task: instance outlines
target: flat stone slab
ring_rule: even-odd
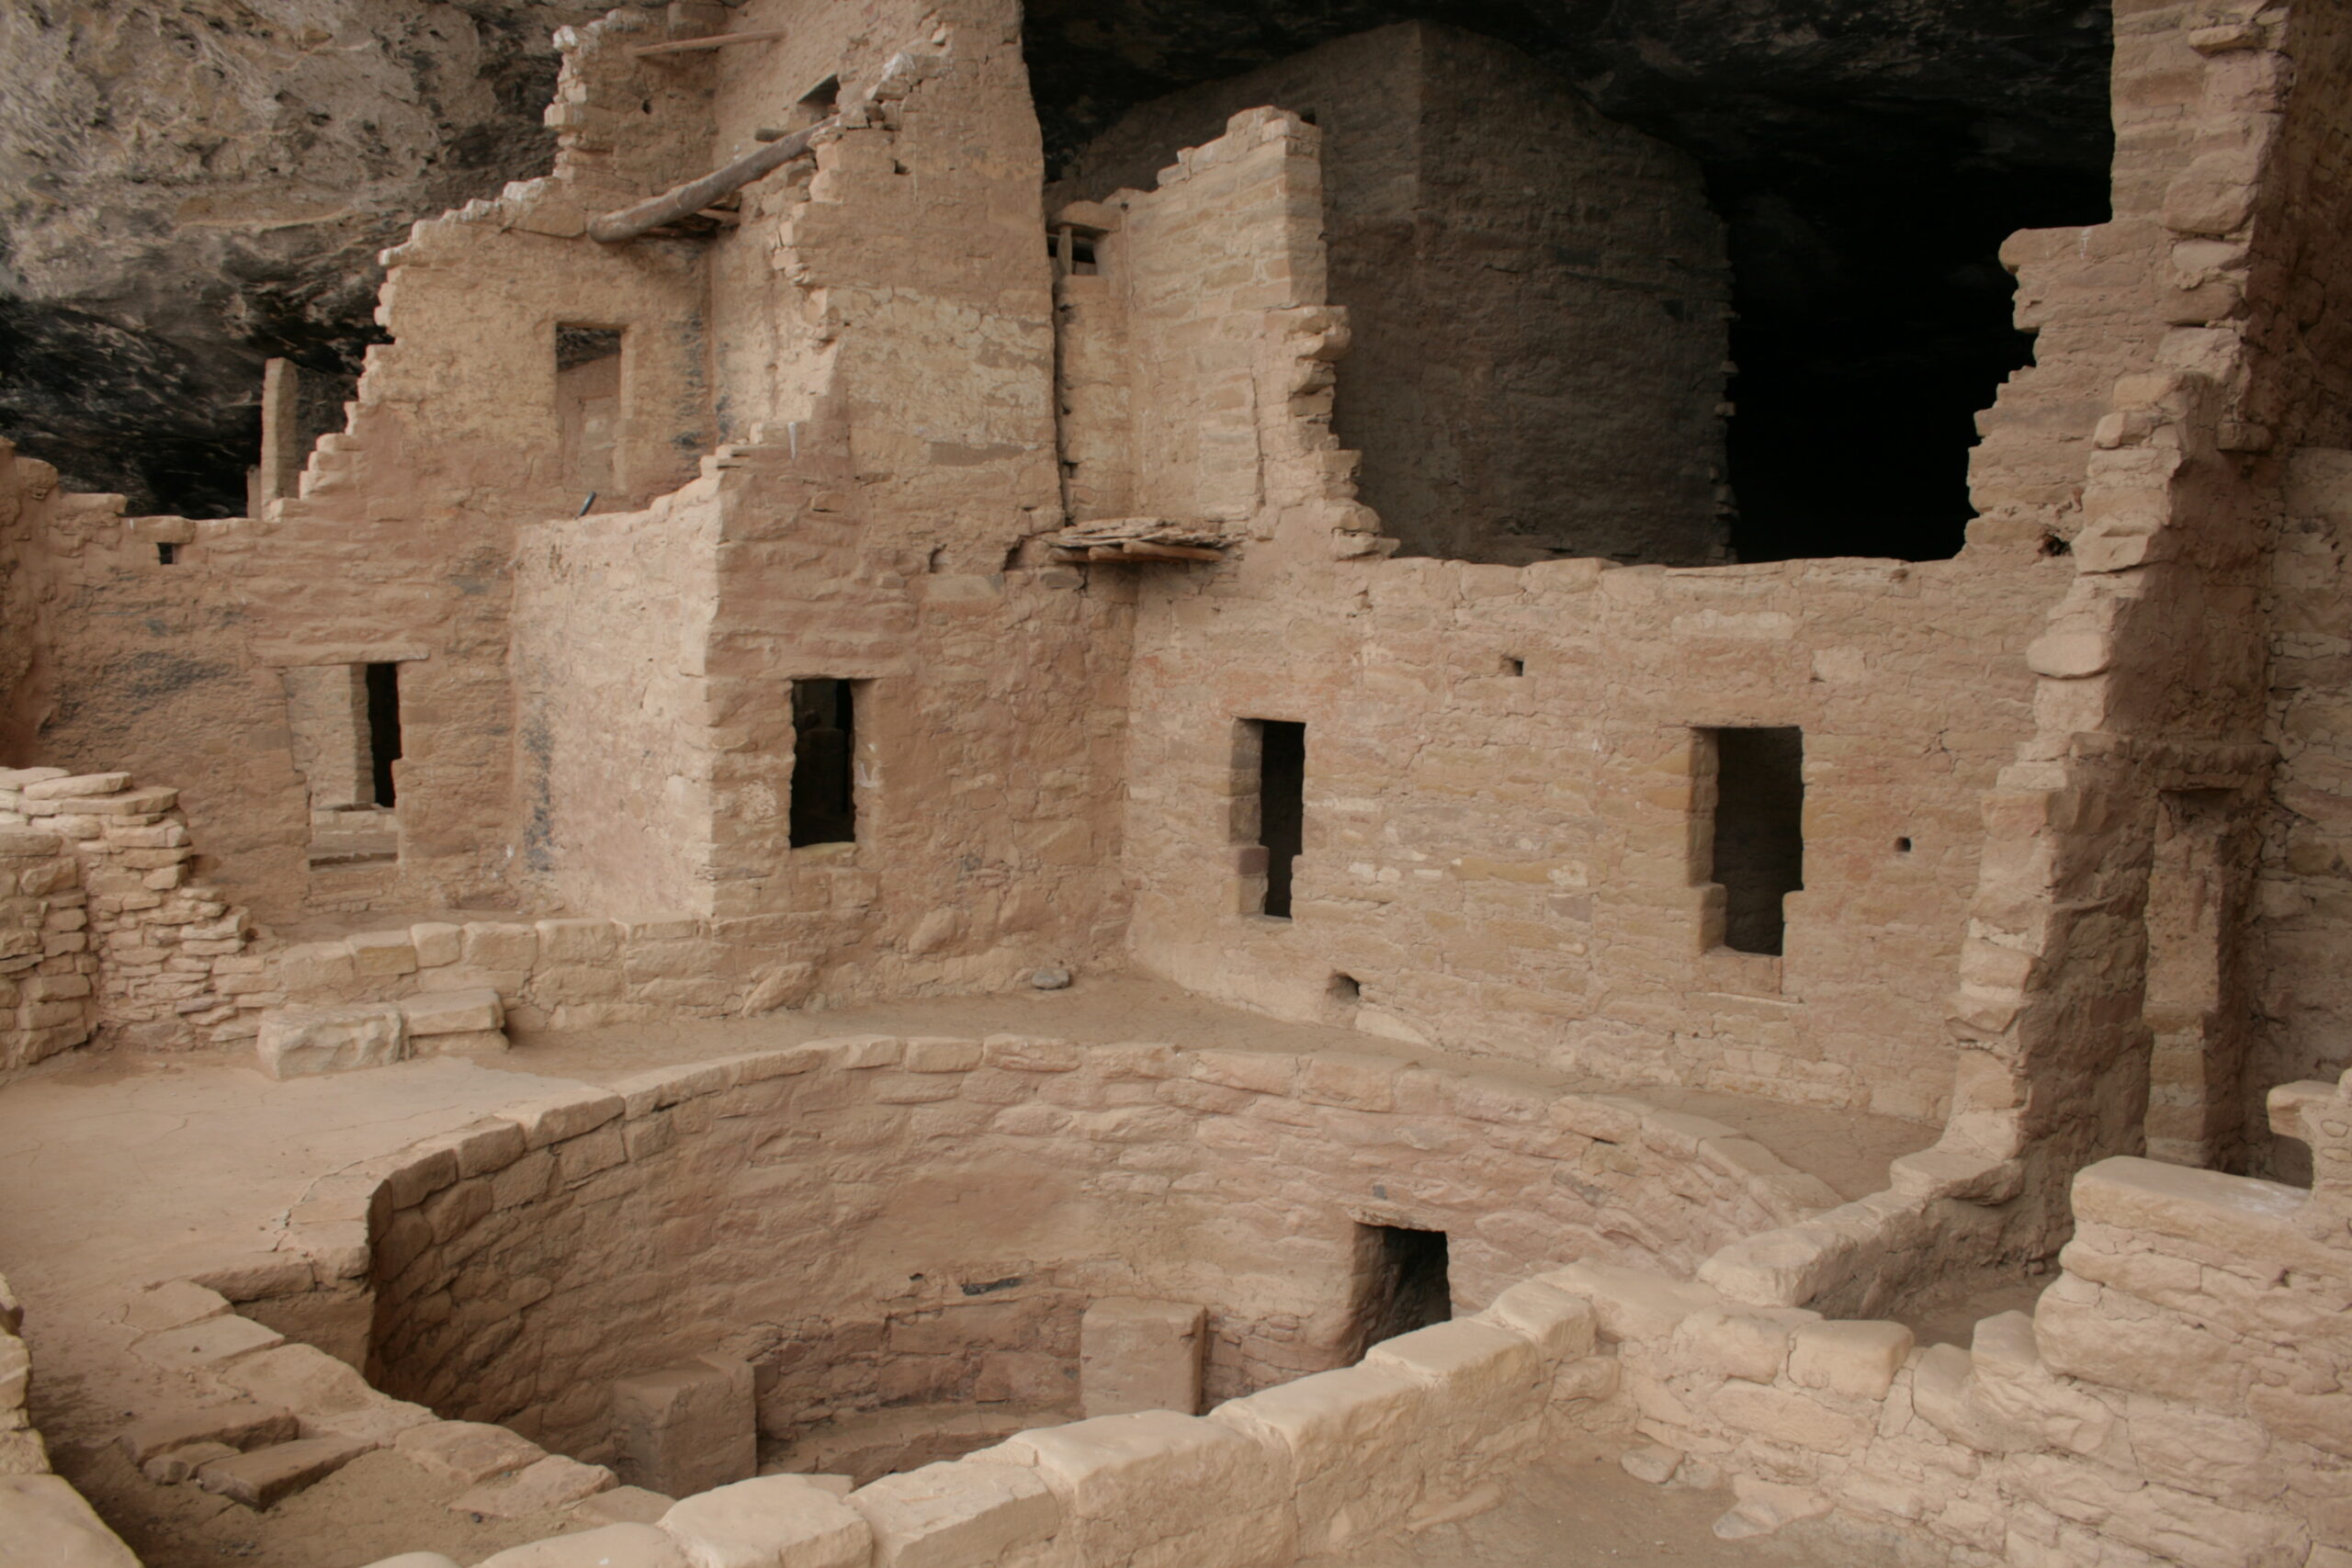
[[[654,1525],[659,1521],[677,1499],[639,1486],[623,1485],[594,1495],[574,1506],[571,1512],[575,1518],[598,1523]]]
[[[448,1503],[450,1511],[481,1515],[487,1518],[518,1518],[566,1507],[615,1485],[614,1472],[603,1467],[583,1464],[560,1455],[549,1455],[511,1474],[475,1487]]]
[[[141,1337],[133,1348],[141,1358],[164,1370],[177,1371],[201,1371],[254,1352],[270,1349],[284,1343],[284,1336],[240,1315],[228,1314]]]
[[[509,1549],[483,1561],[477,1568],[686,1568],[685,1561],[667,1534],[646,1524],[625,1522],[588,1531],[557,1537]]]
[[[504,1022],[503,1005],[495,988],[476,987],[453,991],[430,993],[405,998],[398,1004],[411,1036],[419,1038],[502,1030]]]
[[[204,1465],[196,1472],[198,1484],[205,1491],[223,1495],[260,1511],[330,1475],[379,1445],[361,1439],[339,1438],[306,1438],[256,1450]]]
[[[390,1065],[409,1055],[410,1044],[401,1009],[394,1003],[330,1008],[288,1008],[266,1010],[262,1015],[255,1048],[262,1070],[274,1079],[283,1079]]]
[[[669,1510],[661,1523],[694,1568],[863,1568],[870,1556],[871,1530],[864,1517],[832,1495],[797,1476],[775,1476],[740,1482],[682,1500]]]
[[[391,1446],[430,1473],[469,1488],[524,1469],[548,1456],[538,1445],[503,1427],[484,1423],[436,1421],[409,1428],[398,1434]]]
[[[248,1399],[207,1407],[156,1413],[135,1421],[118,1435],[117,1442],[127,1458],[138,1465],[157,1455],[195,1443],[218,1442],[238,1450],[294,1440],[300,1434],[294,1415]]]

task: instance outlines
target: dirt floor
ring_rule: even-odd
[[[0,1085],[0,1263],[28,1308],[26,1332],[38,1363],[34,1409],[61,1472],[75,1482],[155,1568],[196,1568],[234,1558],[266,1568],[356,1568],[392,1551],[435,1547],[466,1562],[549,1529],[554,1520],[473,1526],[401,1483],[407,1461],[379,1454],[257,1519],[235,1505],[147,1483],[105,1449],[128,1412],[140,1410],[153,1382],[127,1352],[133,1335],[100,1306],[130,1288],[264,1247],[269,1229],[316,1177],[476,1120],[503,1105],[671,1064],[847,1033],[967,1034],[1015,1032],[1096,1042],[1138,1039],[1261,1050],[1379,1052],[1563,1089],[1609,1087],[1517,1066],[1402,1048],[1348,1031],[1282,1023],[1213,1005],[1153,981],[1111,977],[1060,991],[924,1000],[740,1021],[632,1026],[522,1037],[503,1058],[428,1058],[375,1071],[278,1083],[264,1077],[246,1056],[77,1052]],[[1566,1494],[1537,1483],[1484,1524],[1441,1527],[1415,1539],[1413,1557],[1366,1558],[1368,1563],[1740,1562],[1792,1562],[1715,1542],[1705,1528],[1729,1500],[1688,1507],[1607,1466],[1577,1469],[1571,1493],[1609,1518],[1623,1496],[1622,1538],[1556,1514]],[[1891,1157],[1930,1142],[1933,1130],[1888,1119],[1824,1112],[1712,1093],[1639,1086],[1623,1091],[1736,1125],[1849,1198],[1881,1188]],[[1639,1536],[1654,1517],[1673,1555],[1632,1556]],[[1546,1546],[1547,1517],[1574,1537]]]

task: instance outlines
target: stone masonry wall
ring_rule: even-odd
[[[1536,1261],[1593,1257],[1686,1267],[1730,1237],[1821,1211],[1836,1195],[1724,1126],[1611,1097],[1562,1096],[1372,1058],[1306,1058],[1140,1044],[1092,1047],[1000,1035],[987,1041],[848,1039],[651,1074],[604,1090],[516,1109],[505,1121],[323,1180],[298,1211],[289,1246],[322,1255],[364,1214],[377,1306],[372,1367],[382,1387],[465,1418],[503,1421],[580,1459],[601,1457],[609,1380],[720,1348],[761,1363],[763,1425],[773,1435],[876,1404],[1014,1396],[1065,1387],[1070,1349],[1056,1300],[1126,1293],[1202,1302],[1210,1307],[1209,1388],[1221,1397],[1345,1360],[1357,1222],[1446,1230],[1457,1303],[1484,1303]]]
[[[170,787],[134,787],[127,773],[69,776],[61,769],[0,770],[0,826],[14,852],[8,954],[1,963],[17,1025],[0,1067],[19,1066],[86,1041],[99,1028],[138,1045],[168,1047],[249,1039],[258,1031],[258,1010],[285,999],[262,977],[263,961],[246,953],[247,910],[231,906],[220,889],[191,876],[198,859],[186,819]]]
[[[2270,561],[2271,589],[2267,604],[2271,733],[2279,753],[2263,848],[2259,931],[2267,960],[2260,1005],[2267,1027],[2247,1076],[2253,1082],[2272,1083],[2342,1071],[2347,1062],[2343,1028],[2352,1014],[2352,987],[2334,958],[2352,900],[2352,632],[2345,615],[2352,574],[2352,452],[2306,447],[2290,459],[2285,516]],[[2301,1151],[2291,1145],[2277,1147],[2258,1168],[2290,1172]]]
[[[1721,558],[1722,402],[1728,283],[1720,225],[1707,208],[1697,170],[1675,152],[1594,115],[1569,87],[1509,47],[1430,23],[1405,23],[1327,44],[1290,60],[1137,107],[1097,140],[1048,191],[1048,207],[1149,184],[1178,149],[1208,142],[1234,113],[1266,104],[1306,115],[1320,129],[1330,302],[1347,311],[1354,343],[1338,369],[1337,421],[1343,439],[1363,453],[1364,495],[1409,554],[1519,563],[1573,554],[1693,565]]]
[[[2350,1406],[2331,1382],[2352,1360],[2342,1324],[2352,1284],[2352,1080],[2283,1088],[2270,1104],[2282,1134],[2311,1140],[2320,1180],[2312,1191],[2125,1157],[2101,1162],[2074,1183],[2080,1233],[2033,1314],[2004,1313],[1976,1324],[1971,1345],[1917,1346],[1903,1325],[1754,1305],[1668,1273],[1587,1259],[1521,1281],[1456,1291],[1492,1298],[1480,1314],[1376,1345],[1359,1365],[1286,1378],[1197,1417],[1159,1411],[1058,1426],[857,1489],[837,1519],[798,1477],[752,1481],[670,1510],[662,1531],[690,1547],[713,1507],[776,1552],[825,1542],[823,1561],[854,1568],[922,1548],[1040,1568],[1144,1562],[1273,1568],[1358,1549],[1395,1529],[1491,1506],[1515,1471],[1571,1427],[1633,1442],[1624,1468],[1652,1483],[1732,1488],[1738,1501],[1716,1530],[1735,1540],[1824,1515],[1882,1547],[1905,1538],[1958,1563],[2042,1568],[2340,1568],[2352,1558]],[[864,1077],[887,1106],[933,1066],[976,1076],[1046,1068],[1050,1042],[842,1040],[714,1063],[533,1105],[324,1180],[292,1215],[286,1243],[325,1280],[373,1269],[381,1301],[450,1302],[414,1317],[492,1350],[520,1341],[560,1288],[538,1274],[479,1293],[534,1210],[581,1203],[717,1140],[753,1141],[749,1121],[818,1086]],[[1308,1075],[1347,1064],[1114,1045],[1044,1083],[1216,1085],[1248,1065],[1285,1061],[1295,1110],[1329,1100]],[[334,1395],[321,1425],[407,1427],[424,1413],[382,1401],[357,1412],[317,1353],[280,1346],[226,1367],[229,1383],[294,1403]],[[1651,1117],[1640,1137],[1663,1154],[1676,1120]],[[1553,1105],[1572,1122],[1603,1103],[1572,1096]],[[1455,1111],[1498,1103],[1457,1078]],[[410,1292],[472,1279],[467,1301]],[[1210,1485],[1226,1503],[1211,1517],[1190,1506]],[[1192,1069],[1162,1078],[1136,1069],[1153,1062]],[[935,1336],[907,1345],[921,1362]]]
[[[95,1027],[95,956],[88,952],[86,895],[81,891],[78,864],[65,840],[56,834],[20,827],[0,827],[0,1073],[28,1065],[86,1042]],[[9,770],[0,779],[22,776]]]
[[[1950,1078],[1941,1017],[1982,839],[1976,798],[2029,729],[2021,649],[2064,579],[2063,565],[1965,559],[1952,563],[1816,562],[1690,572],[1567,562],[1522,570],[1411,561],[1289,573],[1249,564],[1209,580],[1170,575],[1149,585],[1139,616],[1129,865],[1138,889],[1132,950],[1140,963],[1212,996],[1308,1019],[1633,1080],[1683,1082],[1927,1120],[1940,1115]],[[1787,898],[1787,955],[1777,960],[1721,948],[1720,889],[1711,886],[1698,727],[1800,725],[1805,733],[1804,890]],[[1234,809],[1257,785],[1234,759],[1238,719],[1305,720],[1306,827],[1292,921],[1247,913],[1241,868],[1255,831]],[[1330,999],[1335,972],[1356,981],[1361,998]]]
[[[2278,497],[2257,417],[2280,370],[2257,318],[2241,310],[2252,254],[2274,243],[2284,171],[2269,156],[2290,73],[2262,56],[2285,36],[2207,28],[2211,12],[2151,5],[2119,14],[2114,90],[2119,131],[2113,221],[2092,229],[2018,237],[2020,321],[2041,324],[2037,367],[2014,378],[1974,459],[1982,539],[1992,544],[2028,525],[2071,538],[2076,577],[2030,649],[2036,733],[1985,798],[1987,846],[1952,1014],[1961,1049],[1952,1117],[1939,1150],[1953,1182],[1984,1202],[2030,1193],[2005,1212],[2020,1246],[2043,1247],[2065,1235],[2064,1181],[2089,1162],[2145,1146],[2153,1034],[2146,1019],[2149,875],[2166,794],[2204,795],[2238,819],[2254,811],[2272,761],[2256,716],[2262,705],[2261,547]],[[2213,890],[2222,907],[2249,896],[2243,885]],[[2242,1055],[2243,1032],[2216,1041]]]

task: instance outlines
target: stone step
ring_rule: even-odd
[[[263,1510],[329,1476],[379,1445],[361,1438],[332,1437],[302,1439],[244,1452],[201,1466],[197,1472],[198,1483],[204,1491],[223,1495],[256,1510]]]

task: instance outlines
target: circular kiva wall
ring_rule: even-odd
[[[1583,1258],[1688,1269],[1724,1243],[1827,1208],[1837,1196],[1727,1129],[1610,1096],[1555,1096],[1506,1080],[1424,1070],[1391,1060],[998,1038],[831,1041],[660,1073],[514,1110],[480,1129],[424,1144],[379,1186],[372,1211],[370,1377],[381,1389],[456,1418],[502,1423],[583,1461],[607,1459],[611,1382],[720,1350],[755,1363],[763,1433],[791,1438],[825,1418],[891,1404],[1001,1400],[1042,1410],[1073,1404],[1079,1315],[1092,1298],[1123,1294],[1202,1303],[1209,1310],[1206,1393],[1213,1402],[1352,1360],[1361,1349],[1383,1225],[1443,1233],[1453,1305],[1466,1313],[1528,1275]]]

